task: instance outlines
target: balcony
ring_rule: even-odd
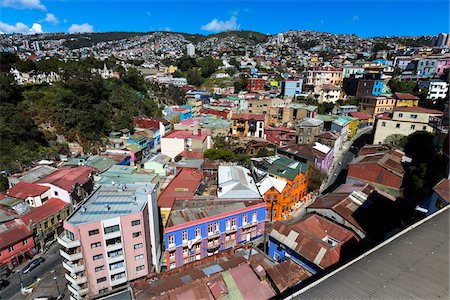
[[[63,261],[62,266],[68,271],[72,273],[76,273],[81,272],[85,270],[85,268],[84,264],[75,264],[68,261],[67,262]]]
[[[124,260],[124,255],[122,254],[119,255],[111,257],[108,257],[108,263],[114,263],[119,261]]]
[[[73,276],[67,273],[65,273],[65,278],[71,283],[75,285],[79,286],[87,282],[87,277],[84,275],[73,275]]]
[[[120,267],[110,270],[110,275],[114,275],[119,273],[127,271],[126,270],[125,265],[121,267]]]
[[[121,231],[119,230],[105,234],[104,235],[104,239],[107,240],[116,238],[121,237]]]
[[[123,244],[121,243],[115,243],[117,244],[108,245],[107,244],[106,249],[108,252],[111,251],[118,250],[123,248]]]
[[[80,246],[80,241],[78,240],[73,241],[69,239],[66,235],[65,235],[61,237],[57,237],[57,239],[58,243],[64,247],[64,248],[68,249],[75,248]]]
[[[60,249],[60,255],[64,258],[69,261],[76,261],[83,258],[83,256],[81,252],[77,252],[69,251],[67,253],[65,249]]]
[[[73,298],[77,300],[79,300],[83,298],[83,297],[89,293],[89,288],[84,288],[76,287],[78,288],[71,286],[73,285],[69,284],[67,286],[71,294],[71,299]]]
[[[115,280],[111,280],[111,286],[113,286],[125,283],[127,282],[127,278],[126,276]]]

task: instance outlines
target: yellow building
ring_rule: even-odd
[[[349,140],[355,136],[358,128],[359,123],[359,119],[354,117],[348,116],[343,118],[347,119],[349,122],[349,134],[348,138]]]
[[[265,116],[261,114],[241,113],[233,114],[232,119],[230,131],[230,135],[237,137],[248,137],[252,136],[255,137],[264,138]]]
[[[419,99],[419,98],[409,93],[398,93],[398,92],[394,95],[396,102],[395,106],[398,107],[404,106],[411,107],[418,107]]]
[[[176,66],[172,66],[172,65],[168,67],[168,73],[171,74],[172,74],[176,71],[177,71],[178,68]]]
[[[383,96],[368,96],[363,98],[362,97],[360,104],[359,103],[360,109],[360,111],[372,116],[391,110],[395,107],[396,100],[394,98],[390,98]]]

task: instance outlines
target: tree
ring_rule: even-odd
[[[388,136],[387,136],[384,141],[383,143],[386,144],[390,145],[398,149],[403,150],[407,142],[408,138],[407,136],[400,134],[392,134]]]
[[[5,174],[0,174],[0,192],[4,193],[8,190],[9,186],[9,182],[7,176],[3,175]]]
[[[231,161],[235,161],[237,160],[237,156],[234,152],[220,148],[216,149],[211,148],[211,149],[206,150],[204,153],[204,157],[210,160],[221,160],[229,162]]]
[[[196,86],[200,86],[203,82],[204,79],[201,76],[199,71],[195,69],[190,69],[187,73],[187,80],[189,84]]]
[[[391,90],[393,93],[397,92],[412,93],[414,90],[417,84],[417,82],[415,81],[400,81],[396,79],[391,79],[388,84],[391,89]]]
[[[146,88],[144,79],[140,73],[134,68],[130,68],[127,73],[122,76],[122,80],[128,85],[137,91],[145,93],[146,92]]]
[[[21,98],[21,94],[20,89],[12,75],[9,73],[0,73],[0,96],[1,102],[11,103],[15,104],[20,101]]]
[[[312,192],[320,189],[321,186],[323,182],[327,179],[327,175],[326,172],[316,168],[314,168],[311,172],[309,176],[309,179],[307,188],[308,192]]]
[[[246,90],[247,86],[247,80],[246,78],[241,76],[234,81],[233,86],[234,84],[235,93],[237,93],[241,91]]]
[[[19,59],[17,55],[9,52],[0,52],[0,71],[3,72],[9,72],[14,63],[16,63]]]

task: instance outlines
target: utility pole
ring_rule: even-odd
[[[53,277],[54,280],[57,288],[58,294],[57,299],[59,299],[59,297],[61,294],[58,284],[56,275],[55,277]]]

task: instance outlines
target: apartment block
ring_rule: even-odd
[[[64,258],[63,267],[67,270],[66,277],[70,294],[70,299],[80,299],[109,291],[127,284],[128,282],[159,270],[159,263],[161,254],[159,217],[156,199],[157,186],[153,184],[132,184],[128,185],[103,185],[93,192],[64,223],[65,235],[57,239],[61,246],[60,255]]]

